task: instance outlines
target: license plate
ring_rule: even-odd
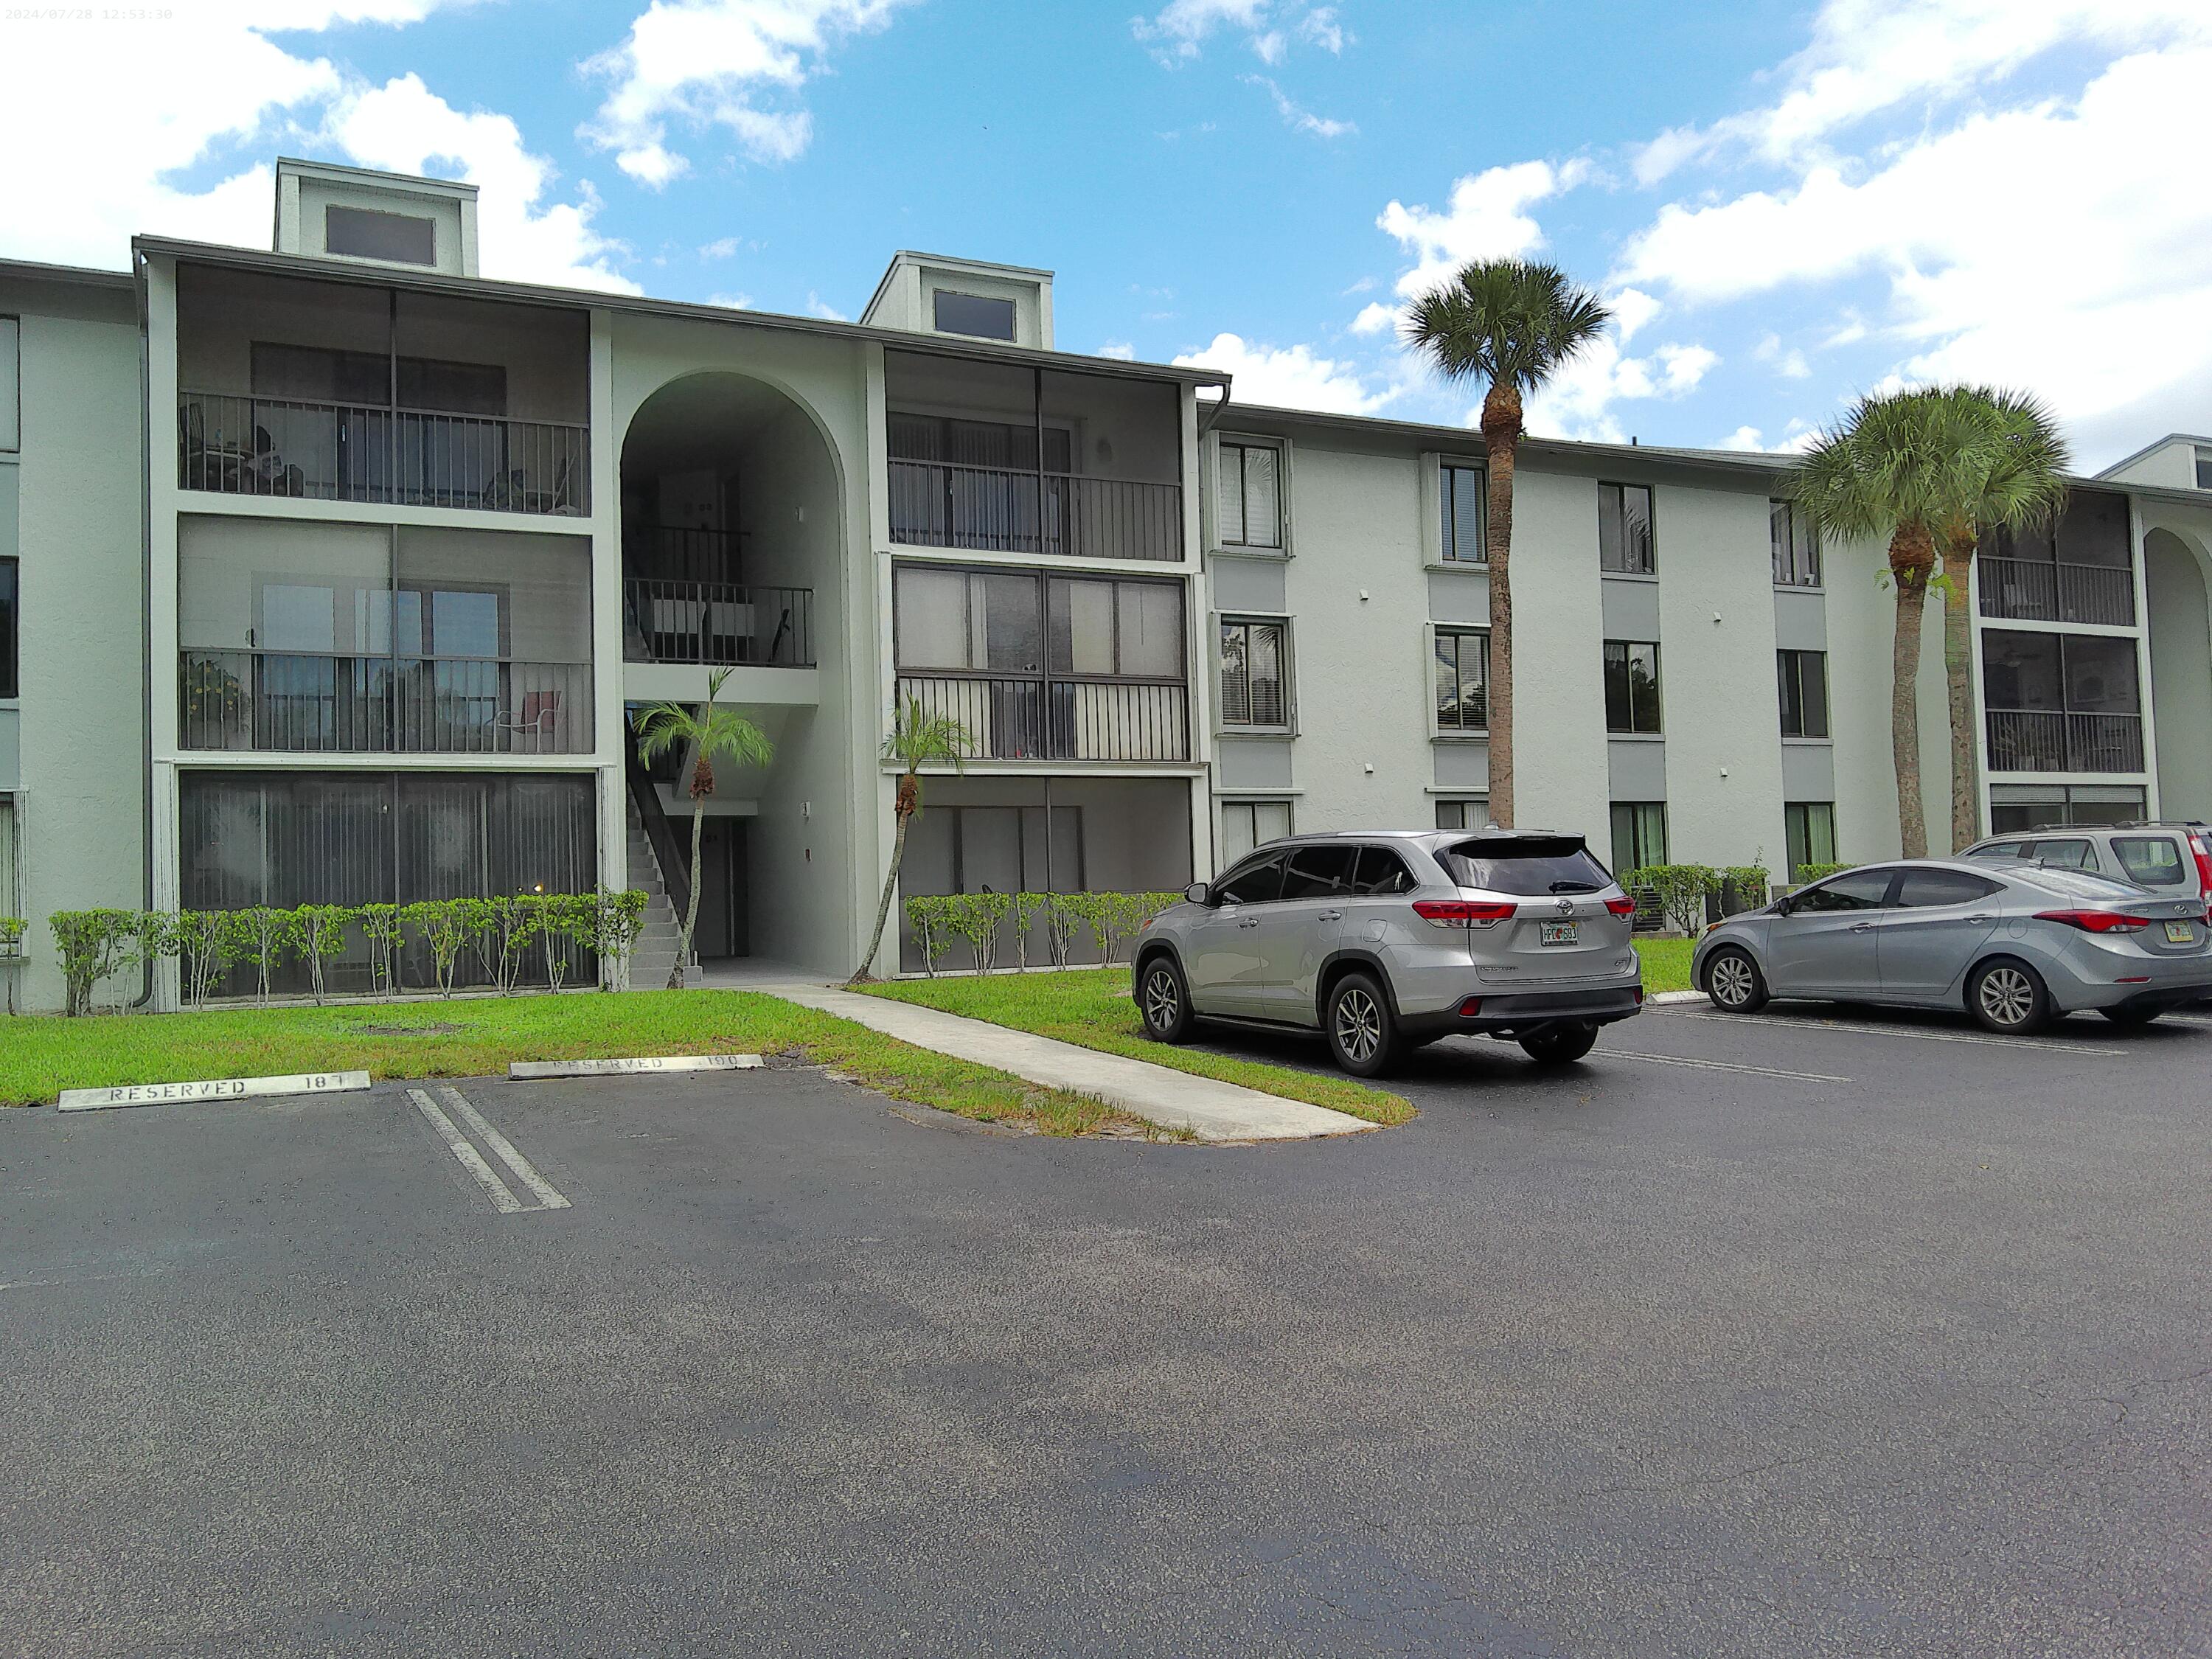
[[[1579,940],[1578,922],[1571,921],[1545,921],[1540,923],[1540,944],[1545,946],[1577,945]]]
[[[2191,923],[2169,921],[2165,927],[2166,937],[2170,943],[2182,945],[2194,942],[2194,928]]]

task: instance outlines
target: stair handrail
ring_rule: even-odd
[[[683,845],[669,819],[656,786],[639,755],[636,727],[629,714],[625,710],[625,769],[629,792],[645,829],[649,848],[659,867],[664,887],[677,917],[682,917],[689,908],[690,882]]]

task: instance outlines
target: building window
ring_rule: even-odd
[[[1279,621],[1224,620],[1220,624],[1220,719],[1224,726],[1283,727],[1288,724],[1285,665],[1286,624]]]
[[[20,322],[15,317],[0,316],[0,453],[15,453],[20,447]]]
[[[1785,649],[1777,652],[1782,735],[1786,738],[1827,738],[1830,735],[1825,652]]]
[[[1283,546],[1280,486],[1281,450],[1276,446],[1224,441],[1219,445],[1218,501],[1220,540],[1224,546],[1244,546],[1276,550]]]
[[[2212,489],[2212,446],[2197,446],[2194,452],[2195,479],[2197,487],[2201,489]]]
[[[1291,834],[1291,804],[1286,800],[1227,801],[1222,805],[1222,863],[1225,866],[1245,856],[1255,847]]]
[[[1652,494],[1650,487],[1601,483],[1599,489],[1601,569],[1608,573],[1647,575],[1656,574]]]
[[[1805,866],[1831,864],[1837,861],[1833,805],[1830,802],[1786,802],[1784,811],[1787,878],[1794,882],[1802,878],[1798,873]]]
[[[1616,871],[1630,871],[1668,863],[1667,806],[1663,801],[1650,802],[1613,802],[1610,811],[1613,864]]]
[[[1483,829],[1489,821],[1486,796],[1463,799],[1439,799],[1435,803],[1435,823],[1437,830],[1473,830]]]
[[[1012,299],[988,297],[940,289],[933,294],[934,326],[938,331],[1008,342],[1016,339],[1016,307]]]
[[[1440,465],[1441,523],[1441,559],[1447,563],[1486,564],[1485,474],[1480,466],[1447,462]]]
[[[331,255],[428,266],[435,264],[435,222],[428,217],[332,204],[325,209],[325,252]]]
[[[1486,731],[1486,692],[1489,647],[1488,630],[1438,627],[1434,631],[1435,703],[1437,729],[1469,733]]]
[[[1607,730],[1613,733],[1654,734],[1662,732],[1659,647],[1656,642],[1607,641],[1603,643],[1603,673]]]
[[[1982,635],[1984,687],[1991,771],[2141,772],[2144,767],[2136,641],[2124,637],[1985,629]]]
[[[1821,586],[1820,553],[1817,533],[1791,501],[1770,501],[1770,538],[1773,584],[1778,586],[1815,588]]]
[[[12,699],[20,696],[19,599],[20,562],[13,557],[0,559],[0,699]]]
[[[1992,834],[2014,834],[2046,826],[2108,824],[2142,821],[2146,812],[2144,792],[2136,787],[2087,785],[1992,785],[1990,791],[1990,826]]]
[[[18,907],[17,848],[18,828],[13,796],[0,793],[0,917],[21,915]]]

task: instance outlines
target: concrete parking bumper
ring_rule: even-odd
[[[908,1043],[1012,1073],[1030,1082],[1097,1098],[1164,1127],[1185,1128],[1204,1141],[1242,1141],[1311,1138],[1364,1132],[1378,1126],[1349,1115],[1237,1085],[934,1010],[818,984],[757,984],[748,988],[860,1024]]]

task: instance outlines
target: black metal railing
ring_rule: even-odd
[[[1991,709],[1987,712],[1990,769],[1993,772],[2141,773],[2145,766],[2140,715],[2069,712]]]
[[[2126,567],[1987,557],[1979,561],[1980,613],[1985,617],[2128,626],[2136,622],[2133,572]]]
[[[1177,562],[1183,556],[1181,484],[908,459],[889,461],[890,537],[896,544],[1098,558]]]
[[[240,650],[185,650],[180,653],[180,745],[187,750],[281,752],[574,755],[592,750],[592,672],[589,665],[530,663],[501,659],[344,655]]]
[[[637,722],[626,712],[623,721],[626,784],[633,807],[636,812],[675,915],[687,915],[690,893],[690,867],[686,858],[686,844],[670,819],[650,772],[641,757]]]
[[[750,532],[734,532],[629,521],[622,528],[623,568],[642,578],[678,580],[720,580],[739,568],[738,546],[750,538]]]
[[[589,430],[582,425],[377,406],[186,392],[179,398],[179,487],[216,493],[581,516],[589,511]]]
[[[969,758],[1119,762],[1177,762],[1188,758],[1188,693],[1180,683],[1064,678],[1014,678],[979,675],[900,675],[896,689],[901,708],[916,699],[928,713],[955,720],[969,734]]]
[[[624,582],[625,654],[627,660],[655,663],[814,666],[811,590],[746,586],[730,583],[631,580]]]

